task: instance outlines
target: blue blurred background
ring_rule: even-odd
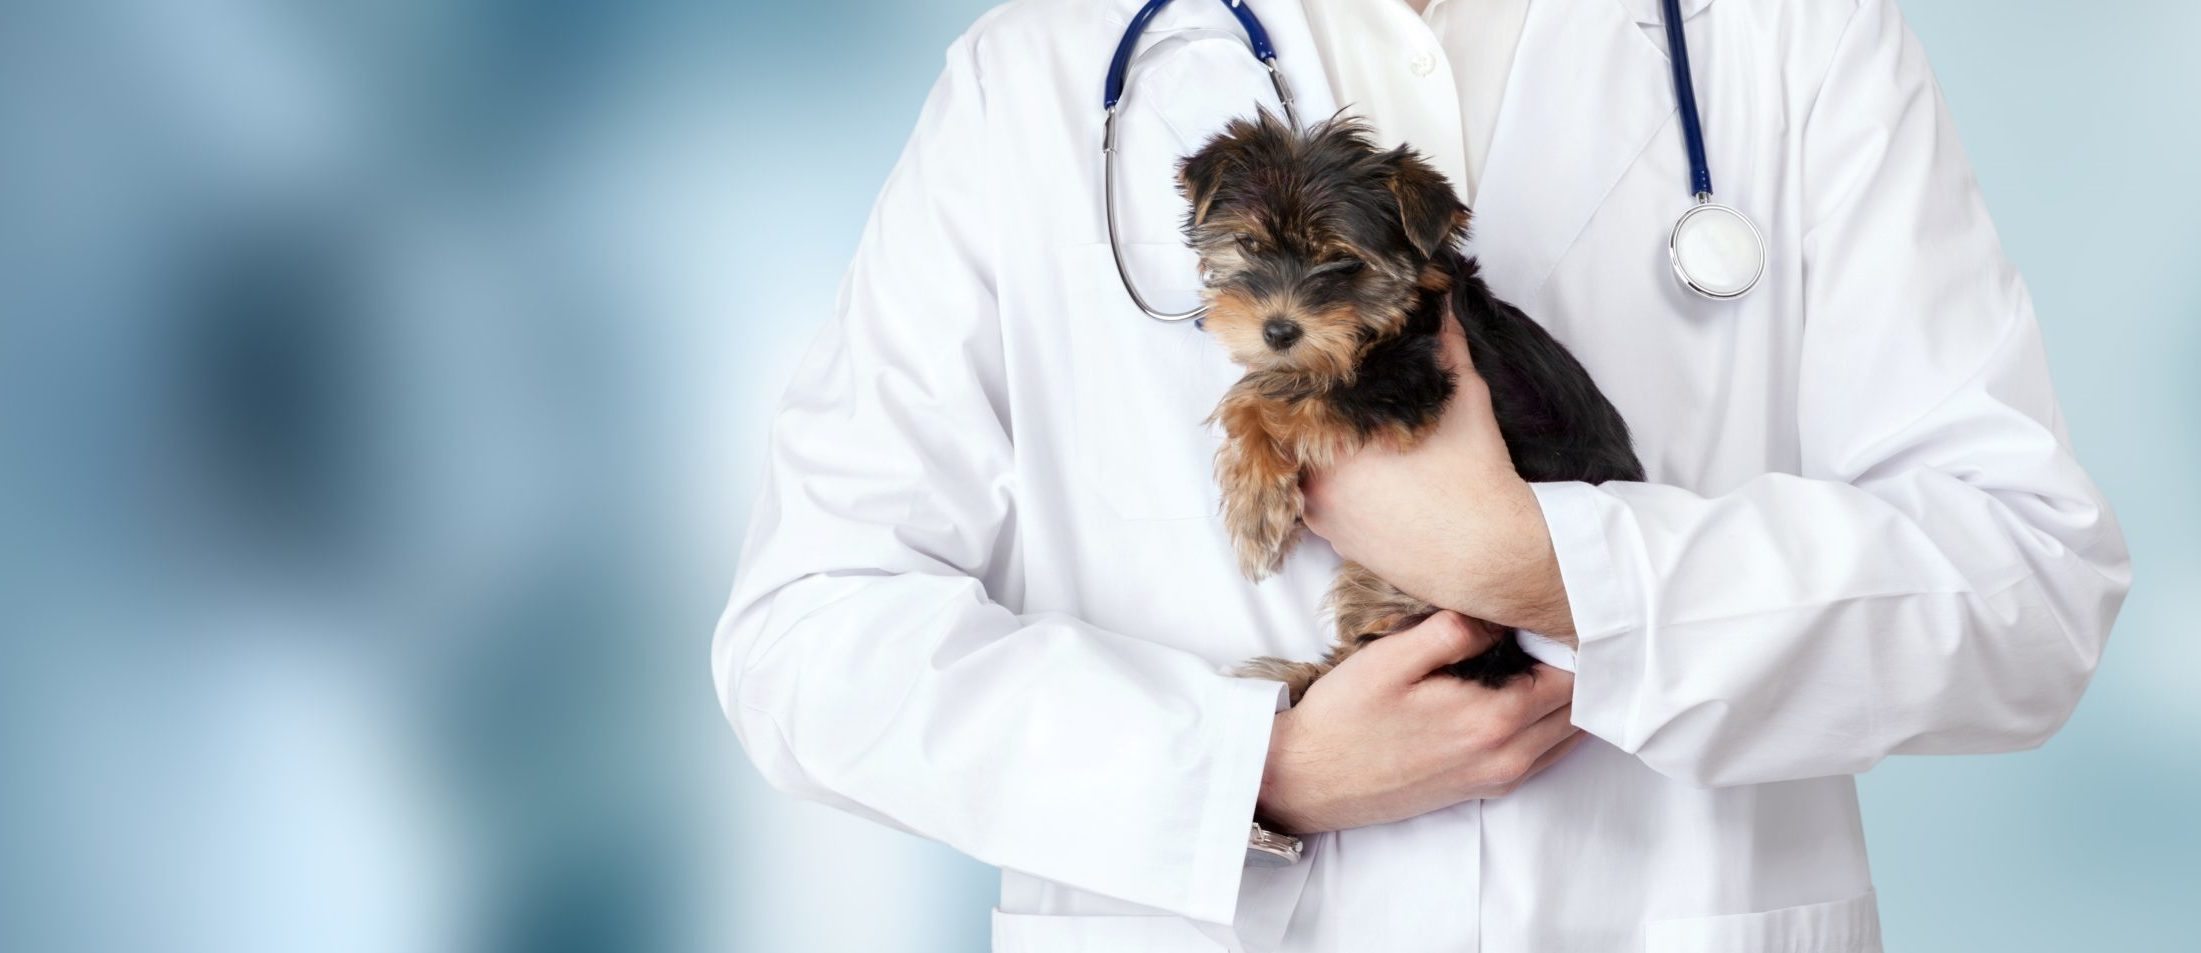
[[[0,949],[12,951],[654,951],[981,950],[993,875],[937,846],[772,794],[755,778],[716,710],[705,659],[759,468],[768,407],[794,354],[828,313],[839,271],[950,41],[987,2],[779,4],[636,0],[26,2],[0,9]],[[1904,5],[1934,58],[2008,245],[2032,281],[2076,444],[2125,518],[2140,577],[2094,689],[2066,731],[2042,751],[1996,758],[1897,760],[1861,782],[1891,950],[2201,950],[2201,637],[2196,639],[2201,412],[2201,108],[2201,4],[1909,0]]]

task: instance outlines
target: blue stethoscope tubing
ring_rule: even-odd
[[[1678,219],[1668,239],[1669,258],[1677,278],[1685,287],[1701,296],[1717,300],[1738,298],[1756,286],[1765,269],[1764,240],[1748,217],[1732,207],[1715,201],[1701,120],[1698,110],[1679,0],[1662,0],[1662,19],[1667,41],[1671,71],[1690,172],[1690,187],[1696,203]],[[1706,260],[1708,255],[1723,261]],[[1702,234],[1705,240],[1692,240]]]
[[[1154,18],[1171,0],[1149,0],[1132,17],[1112,56],[1106,78],[1104,93],[1104,109],[1113,111],[1121,100],[1126,84],[1128,67],[1138,41]],[[1221,0],[1235,16],[1247,36],[1250,49],[1255,58],[1274,71],[1277,57],[1264,26],[1243,0]]]
[[[1701,122],[1697,108],[1686,42],[1678,0],[1662,0],[1663,13],[1662,20],[1668,43],[1672,75],[1690,169],[1692,195],[1707,196],[1713,193]]]
[[[1692,80],[1678,0],[1662,0],[1662,20],[1668,43],[1670,65],[1690,170],[1690,189],[1696,203],[1681,215],[1669,236],[1668,251],[1677,279],[1689,290],[1711,299],[1734,299],[1748,292],[1764,273],[1764,241],[1748,217],[1733,208],[1713,201],[1711,175]],[[1142,34],[1170,0],[1147,0],[1130,20],[1111,57],[1104,85],[1103,196],[1108,239],[1114,263],[1128,295],[1142,312],[1158,321],[1173,322],[1201,316],[1206,307],[1167,313],[1152,306],[1138,290],[1125,261],[1118,232],[1115,195],[1116,119],[1126,91],[1130,63]],[[1290,89],[1277,64],[1277,56],[1266,30],[1245,0],[1221,0],[1245,31],[1250,51],[1266,70],[1289,124],[1299,125]]]

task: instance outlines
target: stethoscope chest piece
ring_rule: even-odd
[[[1709,195],[1700,195],[1698,202],[1678,219],[1669,238],[1669,252],[1674,273],[1685,286],[1703,297],[1720,300],[1738,298],[1752,289],[1762,277],[1766,262],[1762,236],[1748,218],[1734,208],[1711,201]]]

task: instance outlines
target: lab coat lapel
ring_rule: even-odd
[[[1622,0],[1559,1],[1531,4],[1492,142],[1492,147],[1471,225],[1474,249],[1494,290],[1531,309],[1537,294],[1615,184],[1677,113],[1664,51],[1647,36]],[[1646,233],[1644,242],[1657,243],[1663,235]]]

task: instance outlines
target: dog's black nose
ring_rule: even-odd
[[[1273,350],[1287,350],[1302,337],[1302,328],[1296,323],[1284,318],[1271,318],[1263,325],[1263,339]]]

